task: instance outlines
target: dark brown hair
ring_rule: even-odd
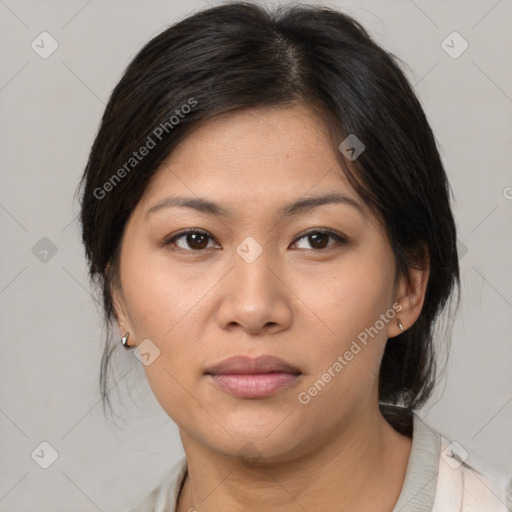
[[[120,344],[112,340],[111,327],[114,316],[110,284],[116,276],[120,242],[127,221],[154,172],[171,151],[197,124],[222,113],[248,108],[288,106],[302,102],[319,114],[336,146],[352,133],[366,145],[363,153],[348,165],[342,151],[338,152],[342,168],[358,194],[384,224],[395,256],[397,277],[411,268],[429,263],[430,272],[423,309],[416,323],[386,345],[379,376],[380,403],[401,404],[413,410],[425,402],[434,387],[436,372],[433,329],[455,286],[460,289],[455,225],[450,206],[450,190],[435,139],[419,101],[393,56],[375,43],[360,24],[348,16],[326,7],[299,5],[269,9],[249,3],[235,2],[201,11],[173,25],[149,41],[133,59],[110,97],[80,185],[82,236],[92,282],[101,290],[107,333],[101,368],[100,386],[103,403],[109,402],[107,380],[110,357]],[[133,156],[152,139],[151,150],[140,159]]]

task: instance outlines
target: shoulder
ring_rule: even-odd
[[[396,417],[401,416],[401,421],[394,419],[393,424],[399,426],[401,432],[407,435],[412,434],[412,447],[403,488],[394,512],[420,510],[418,504],[433,512],[512,512],[512,475],[501,474],[475,455],[469,453],[459,444],[450,440],[432,427],[416,413],[395,408],[392,412]],[[411,433],[409,418],[413,418],[413,428]],[[385,414],[391,418],[389,411]]]
[[[512,477],[507,477],[485,466],[483,462],[467,452],[462,446],[441,436],[441,449],[439,459],[439,467],[434,505],[432,512],[510,512],[512,508]]]
[[[175,512],[177,500],[181,486],[187,471],[186,457],[183,457],[168,471],[157,486],[136,506],[126,512]]]

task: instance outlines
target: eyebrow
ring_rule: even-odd
[[[360,214],[364,216],[365,212],[361,204],[353,198],[337,193],[305,197],[284,206],[278,212],[281,218],[302,213],[323,205],[332,204],[344,204],[352,207],[359,211]],[[205,198],[197,197],[174,196],[163,199],[147,210],[145,216],[146,218],[151,214],[160,210],[171,207],[180,207],[189,208],[209,215],[228,218],[233,216],[232,212],[212,201]]]

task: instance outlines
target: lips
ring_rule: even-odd
[[[251,358],[247,356],[233,356],[207,369],[205,373],[214,375],[225,374],[255,374],[276,373],[278,372],[294,374],[301,374],[300,370],[296,367],[279,358],[272,356],[262,356],[255,358]]]
[[[233,356],[209,368],[204,373],[221,389],[233,395],[245,398],[263,398],[274,394],[278,391],[289,386],[298,380],[302,374],[298,368],[275,356],[261,356],[257,358],[252,358],[245,356]]]

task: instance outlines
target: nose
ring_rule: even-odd
[[[240,329],[250,335],[276,333],[290,327],[292,319],[292,312],[290,300],[293,295],[286,280],[282,267],[270,251],[263,250],[261,254],[253,261],[244,258],[237,253],[233,254],[233,267],[220,284],[221,303],[217,311],[219,325],[226,330]]]

